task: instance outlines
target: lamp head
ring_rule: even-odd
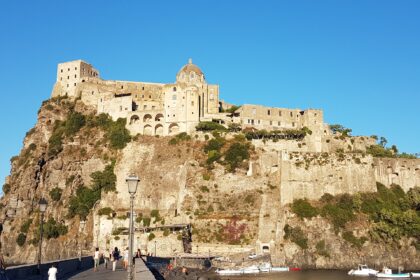
[[[128,192],[133,195],[135,194],[137,190],[138,184],[140,180],[136,175],[129,175],[126,179],[126,180],[128,187]]]
[[[44,213],[46,210],[47,204],[48,204],[46,200],[43,198],[41,198],[39,202],[39,209],[41,213]]]

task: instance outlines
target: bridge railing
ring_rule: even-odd
[[[35,279],[48,279],[48,271],[52,264],[57,264],[58,274],[58,280],[65,276],[73,274],[89,268],[93,268],[93,260],[92,256],[87,256],[87,257],[67,259],[63,260],[51,261],[42,263],[40,267],[40,271],[38,271],[37,264],[32,264],[9,267],[6,270],[6,274],[10,280],[19,280],[24,279],[28,280]]]

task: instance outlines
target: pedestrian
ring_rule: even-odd
[[[117,262],[119,258],[119,251],[117,247],[115,247],[112,253],[112,270],[115,271],[116,269]]]
[[[54,263],[49,269],[48,272],[48,280],[57,280],[57,272],[58,274],[57,264]]]
[[[128,248],[127,246],[124,252],[123,260],[124,264],[124,268],[127,269],[128,267],[129,258],[128,254],[129,250],[128,252]]]
[[[141,251],[142,250],[138,249],[136,254],[136,258],[141,258]]]
[[[100,258],[99,248],[97,246],[96,248],[93,256],[94,262],[94,272],[96,272],[98,270]]]
[[[104,253],[104,266],[106,270],[108,266],[109,261],[110,263],[111,254],[112,254],[108,248],[107,248]]]

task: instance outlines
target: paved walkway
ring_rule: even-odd
[[[121,267],[117,267],[116,271],[112,271],[112,269],[106,269],[101,265],[98,271],[94,273],[93,269],[90,269],[86,271],[80,273],[67,279],[72,280],[77,280],[86,279],[84,280],[90,279],[94,280],[98,279],[103,280],[112,280],[127,279],[127,271],[125,270]]]
[[[121,266],[117,266],[117,268],[115,272],[110,269],[105,269],[102,264],[97,272],[94,272],[93,269],[90,269],[73,276],[64,278],[67,280],[98,280],[118,280],[127,279],[127,271],[122,268]],[[145,264],[141,259],[136,259],[136,265],[134,271],[135,274],[134,277],[135,280],[139,279],[144,280],[155,280],[156,278]]]

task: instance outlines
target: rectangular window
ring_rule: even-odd
[[[63,69],[61,69],[61,73],[63,73]]]
[[[293,117],[293,112],[290,112],[290,116]]]
[[[272,121],[270,121],[270,125],[272,125]]]
[[[77,78],[77,75],[74,75],[75,78]]]
[[[147,108],[147,105],[144,105],[144,110],[148,109]]]
[[[254,120],[252,118],[251,120],[251,124],[254,124]]]
[[[258,124],[260,124],[260,120],[258,120]]]
[[[75,70],[77,70],[77,67],[75,67]]]
[[[69,87],[69,84],[67,84],[67,87]]]
[[[279,112],[279,116],[282,116],[282,112],[280,110]]]
[[[292,126],[295,127],[295,122],[292,122]]]
[[[74,86],[76,86],[76,83],[74,83]]]
[[[271,115],[271,110],[267,110],[267,114],[270,115]]]
[[[194,106],[194,101],[191,101],[191,106]]]

